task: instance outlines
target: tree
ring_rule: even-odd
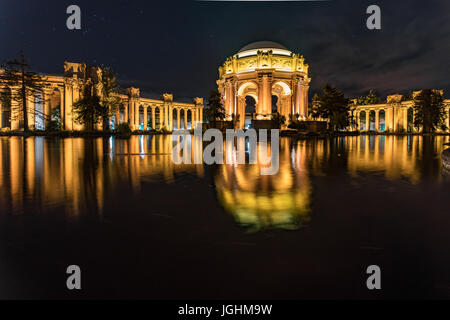
[[[312,101],[311,106],[312,104],[311,111],[311,115],[313,119],[316,119],[320,117],[320,110],[319,112],[320,106],[320,98],[318,94],[316,93],[315,93],[312,99]]]
[[[102,70],[101,86],[102,88],[101,105],[103,110],[103,114],[101,115],[103,122],[103,129],[109,130],[109,118],[115,115],[120,105],[120,98],[116,94],[119,90],[119,86],[117,83],[117,78],[115,73],[108,67],[103,67]]]
[[[59,131],[61,128],[61,117],[60,106],[57,106],[57,107],[53,109],[49,122],[45,129],[49,131]]]
[[[273,123],[275,124],[278,129],[279,129],[284,125],[286,121],[286,117],[282,115],[281,115],[277,112],[272,118]]]
[[[329,120],[330,126],[333,131],[344,129],[350,124],[349,119],[349,100],[345,98],[343,93],[337,89],[332,87],[327,83],[323,88],[323,95],[320,99],[320,104],[318,109],[318,113],[320,117],[325,118]]]
[[[225,110],[222,103],[222,99],[220,93],[216,90],[212,90],[211,92],[210,90],[210,95],[207,103],[208,107],[209,108],[205,109],[205,114],[208,120],[213,122],[214,127],[216,127],[216,120],[218,119],[223,120],[225,117]]]
[[[422,127],[422,132],[427,133],[434,132],[438,128],[445,129],[445,120],[447,116],[446,114],[444,100],[442,95],[440,91],[428,89],[424,89],[418,94],[414,98],[414,126],[417,128]]]
[[[375,91],[375,90],[370,89],[368,94],[367,96],[359,97],[357,100],[357,104],[360,105],[370,105],[377,104],[381,103],[381,100],[377,95]]]
[[[23,119],[23,125],[24,131],[29,131],[28,120],[28,115],[27,102],[31,102],[38,103],[42,102],[41,94],[46,85],[46,78],[35,72],[29,71],[30,65],[25,58],[25,57],[22,51],[21,51],[18,58],[6,62],[1,66],[0,77],[0,85],[8,91],[9,91],[11,101],[17,102],[19,110],[11,110],[11,114],[14,115],[14,120]]]
[[[89,131],[94,131],[94,125],[101,122],[104,118],[105,114],[105,109],[101,103],[101,99],[98,95],[95,85],[91,83],[84,85],[82,97],[73,104],[73,108],[75,115],[75,122],[81,124],[85,125]]]

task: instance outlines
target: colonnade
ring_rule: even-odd
[[[195,98],[193,104],[185,103],[181,103],[173,102],[173,95],[166,93],[162,95],[163,100],[158,100],[139,97],[139,89],[135,88],[128,88],[128,95],[120,95],[122,108],[116,112],[115,119],[115,124],[125,123],[129,123],[131,130],[162,130],[171,131],[175,129],[181,129],[181,112],[183,112],[184,129],[188,129],[188,113],[190,113],[191,123],[191,128],[195,122],[202,122],[203,116],[203,98]],[[173,121],[176,116],[176,125]],[[149,113],[151,120],[149,122]],[[174,112],[177,115],[174,117]]]
[[[402,95],[392,95],[387,97],[387,103],[372,105],[360,105],[352,106],[350,113],[355,122],[355,126],[353,128],[361,131],[392,132],[414,132],[418,130],[414,126],[414,117],[413,100],[402,101]],[[446,113],[446,123],[447,128],[450,128],[450,99],[444,101]],[[370,120],[370,113],[375,116],[373,121]],[[371,123],[374,123],[374,128],[369,127]],[[364,122],[366,126],[362,126]],[[380,125],[384,122],[384,126]]]
[[[46,129],[51,121],[51,116],[54,109],[59,106],[60,114],[61,129],[69,131],[80,131],[85,129],[82,124],[77,123],[73,107],[74,103],[82,97],[83,88],[89,83],[94,83],[97,94],[102,95],[101,82],[102,70],[98,67],[93,67],[80,63],[64,62],[64,76],[50,76],[44,75],[45,85],[42,90],[29,95],[27,99],[27,117],[29,129]],[[193,103],[184,103],[174,102],[172,94],[164,93],[161,100],[140,97],[139,89],[131,87],[127,90],[127,94],[115,94],[119,97],[122,106],[110,122],[121,123],[128,123],[133,131],[138,130],[148,130],[148,112],[151,112],[151,129],[172,131],[174,127],[174,109],[177,115],[177,129],[180,129],[180,114],[183,109],[184,121],[184,128],[188,128],[187,114],[190,113],[192,125],[195,121],[202,122],[203,116],[203,98],[194,98]],[[23,116],[22,107],[12,98],[7,104],[4,99],[0,99],[0,128],[8,127],[12,130],[20,130],[23,126]],[[102,130],[103,124],[97,123],[95,129]],[[155,122],[157,112],[159,116],[158,128]],[[141,110],[143,110],[143,120],[140,119]]]

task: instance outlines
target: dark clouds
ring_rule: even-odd
[[[89,1],[3,0],[0,4],[0,60],[15,56],[23,48],[37,70],[50,73],[62,73],[64,60],[110,65],[117,71],[124,86],[133,85],[141,88],[146,95],[154,97],[165,91],[172,92],[178,97],[206,96],[215,85],[217,66],[247,43],[259,40],[270,40],[279,42],[294,51],[303,54],[310,65],[313,92],[318,90],[326,81],[341,88],[350,96],[359,95],[373,87],[383,95],[426,87],[450,89],[450,22],[450,2],[434,0],[370,1],[359,0],[351,1],[246,3],[181,1]],[[65,10],[69,4],[78,4],[82,10],[82,31],[68,31],[65,26]],[[378,4],[382,11],[382,31],[371,31],[366,28],[366,7],[371,4]]]

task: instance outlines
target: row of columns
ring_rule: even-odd
[[[151,110],[151,128],[160,130],[165,129],[169,131],[174,130],[173,115],[174,110],[176,110],[177,116],[177,124],[176,128],[180,130],[181,118],[181,110],[184,110],[184,128],[187,128],[187,111],[191,112],[191,123],[202,122],[203,115],[203,111],[201,107],[193,108],[183,108],[173,107],[168,105],[154,106],[143,105],[143,130],[148,131],[148,117],[149,107]],[[129,123],[132,130],[139,130],[140,124],[140,104],[133,102],[129,104],[124,104],[124,122]],[[120,114],[118,110],[115,116],[115,123],[120,124]],[[156,110],[158,107],[159,121],[159,127],[156,129]]]
[[[51,120],[52,109],[51,102],[51,97],[54,92],[54,87],[46,88],[40,92],[35,94],[28,94],[26,98],[27,118],[28,126],[31,130],[36,128],[36,115],[42,118],[45,129]],[[18,130],[21,128],[21,124],[24,120],[22,112],[22,106],[16,101],[11,99],[9,108],[10,116],[10,126],[11,130]],[[0,128],[4,127],[4,113],[6,108],[1,101],[0,104]],[[64,87],[59,87],[60,101],[61,109],[64,105],[64,96],[63,92]],[[37,110],[36,108],[38,104],[42,106],[42,112]],[[62,118],[63,116],[63,110],[61,110]]]
[[[292,94],[283,96],[284,100],[280,102],[280,106],[288,106],[286,111],[280,108],[287,119],[289,114],[293,115],[298,114],[300,119],[306,119],[308,116],[308,100],[309,78],[299,77],[292,80],[290,87]],[[226,115],[226,120],[231,120],[233,114],[241,116],[245,114],[245,93],[239,94],[237,77],[230,77],[224,81],[223,86],[219,85],[224,102],[224,106]],[[257,87],[256,92],[257,94],[256,113],[262,119],[268,119],[272,113],[272,86],[274,81],[272,72],[268,71],[262,71],[257,73],[255,83]],[[240,85],[246,85],[244,83]]]
[[[365,131],[370,130],[370,113],[373,111],[375,114],[375,131],[380,131],[380,112],[384,110],[385,118],[385,131],[395,132],[408,130],[408,108],[396,108],[392,107],[387,109],[375,110],[369,110],[371,109],[361,110],[357,111],[356,116],[356,121],[360,130],[362,128],[362,124],[361,113],[365,111],[365,125],[366,123]]]

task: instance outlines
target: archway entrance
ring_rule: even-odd
[[[385,131],[386,127],[385,122],[386,124],[386,115],[385,110],[380,110],[379,113],[379,126],[378,130],[381,131]]]
[[[407,132],[413,132],[414,128],[414,109],[412,108],[408,108],[407,113]]]
[[[245,113],[244,128],[247,129],[251,128],[251,121],[253,117],[256,113],[256,101],[253,97],[253,96],[248,95],[246,96],[245,97]]]
[[[374,109],[373,111],[372,109],[369,113],[369,121],[368,130],[371,131],[375,131],[376,129],[375,117],[376,117]]]
[[[8,91],[2,91],[0,95],[0,100],[2,116],[1,118],[2,120],[0,124],[1,129],[2,128],[9,127],[10,129],[11,125],[10,121],[11,111],[11,99],[10,92]]]
[[[278,104],[279,100],[277,95],[272,95],[272,103],[271,112],[274,113],[280,113],[279,107]]]
[[[359,126],[359,130],[361,131],[365,131],[367,130],[366,115],[366,111],[361,111],[359,117],[360,121]]]

